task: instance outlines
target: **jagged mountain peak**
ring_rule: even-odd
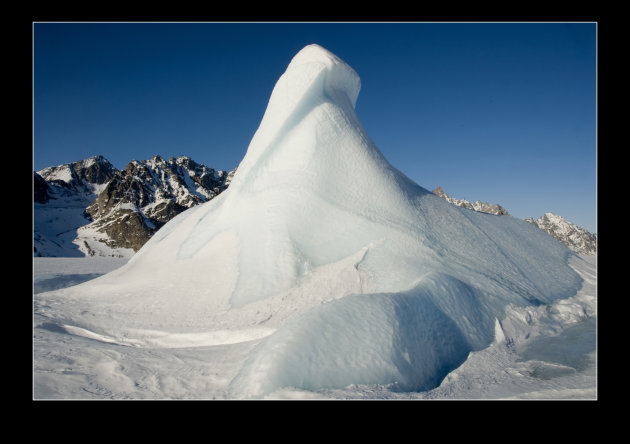
[[[96,155],[74,162],[73,165],[81,165],[87,168],[95,164],[108,165],[112,165],[110,161],[103,156],[101,155]]]
[[[108,182],[118,170],[106,159],[102,156],[98,155],[99,156],[94,156],[83,161],[75,162],[73,165],[74,170],[80,180],[84,180],[92,184],[102,185]]]
[[[525,220],[541,229],[569,247],[578,254],[596,254],[597,250],[597,235],[579,227],[561,216],[550,212],[549,211],[536,220],[530,217]]]
[[[441,197],[444,197],[442,196],[446,195],[441,187],[442,186],[438,186],[437,188],[432,191],[435,194]]]
[[[68,193],[79,193],[88,196],[98,194],[101,190],[103,185],[107,183],[111,180],[118,170],[104,157],[99,155],[73,162],[45,168],[39,171],[38,175],[42,177],[52,188],[53,192],[51,197],[56,198],[62,196],[69,196]]]
[[[561,216],[551,212],[546,212],[541,216],[539,220],[542,220],[551,222],[564,224],[565,223],[573,225],[573,224],[569,222],[564,218]]]

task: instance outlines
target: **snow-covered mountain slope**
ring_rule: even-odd
[[[174,159],[165,160],[157,156],[142,162],[132,160],[124,171],[118,171],[101,155],[75,163],[46,168],[34,174],[34,256],[101,256],[130,257],[166,222],[187,208],[212,199],[226,188],[234,173],[219,171],[197,163],[184,155]]]
[[[361,124],[354,110],[360,87],[359,77],[349,65],[318,45],[308,45],[295,56],[274,87],[265,114],[228,189],[210,201],[184,211],[163,226],[125,265],[88,283],[38,295],[37,313],[53,328],[105,342],[149,348],[208,346],[238,346],[236,372],[217,376],[229,379],[228,396],[257,398],[286,387],[309,390],[338,389],[354,384],[381,384],[408,391],[430,390],[473,352],[487,348],[496,338],[497,324],[509,310],[545,305],[576,294],[583,280],[567,263],[576,254],[531,224],[511,217],[499,217],[454,206],[404,176],[385,159]]]
[[[76,242],[78,229],[91,221],[85,210],[94,200],[116,173],[116,169],[105,159],[100,155],[74,163],[46,168],[34,174],[34,208],[33,215],[34,243],[34,256],[55,256],[78,257],[84,256],[82,249]]]
[[[509,215],[508,211],[500,205],[496,204],[491,204],[486,202],[482,202],[479,200],[471,204],[470,202],[465,199],[460,199],[454,198],[445,193],[439,185],[438,187],[431,192],[441,197],[450,203],[462,207],[476,211],[497,215]]]
[[[530,218],[524,219],[528,222],[536,226],[549,234],[579,254],[585,254],[587,255],[596,254],[597,250],[597,235],[577,226],[560,216],[550,213],[546,213],[537,220]]]

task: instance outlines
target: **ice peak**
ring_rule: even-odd
[[[322,92],[330,99],[338,99],[340,93],[346,95],[350,101],[352,107],[354,108],[360,89],[360,79],[357,73],[347,64],[337,56],[319,45],[310,43],[296,54],[291,61],[283,77],[290,77],[292,88],[299,96],[303,96],[306,92],[313,93]],[[319,80],[324,80],[320,84]]]
[[[310,44],[305,47],[294,56],[289,65],[288,69],[299,65],[313,63],[319,63],[324,65],[328,68],[331,68],[336,65],[344,65],[349,66],[334,54],[317,44]]]
[[[328,60],[335,61],[339,61],[339,58],[335,55],[321,46],[313,43],[306,46],[302,49],[294,56],[293,61],[305,60],[309,61]]]
[[[238,189],[253,169],[268,170],[264,165],[286,169],[301,170],[310,162],[309,157],[314,156],[314,145],[321,145],[318,135],[336,133],[349,125],[355,128],[361,127],[354,109],[360,88],[360,79],[357,73],[337,56],[315,43],[305,47],[294,56],[274,87],[261,123],[248,148],[247,153],[240,165],[231,185],[232,190]],[[295,136],[301,139],[296,143]]]

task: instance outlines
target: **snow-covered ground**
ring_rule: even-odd
[[[66,329],[50,322],[38,312],[41,290],[62,288],[108,272],[126,263],[125,259],[87,258],[34,258],[34,332],[33,399],[230,399],[227,387],[260,339],[230,344],[194,346],[194,337],[189,337],[190,343],[181,345],[137,347],[110,342],[104,337],[90,336],[79,330]],[[312,391],[284,388],[267,395],[264,399],[551,399],[597,399],[597,270],[596,255],[572,259],[571,264],[584,280],[583,288],[573,297],[538,307],[511,310],[503,323],[505,338],[480,351],[471,353],[466,361],[447,376],[437,388],[423,392],[402,392],[389,385],[351,385],[343,389],[325,389]]]
[[[125,264],[129,258],[105,257],[100,257],[37,257],[33,258],[33,290],[34,294],[63,288],[79,284],[90,280],[114,270]]]

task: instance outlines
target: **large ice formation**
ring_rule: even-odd
[[[140,346],[210,345],[259,340],[230,386],[232,395],[260,397],[281,387],[312,389],[342,387],[358,383],[394,384],[406,390],[423,390],[436,386],[443,377],[465,360],[469,352],[487,347],[495,336],[495,320],[502,317],[506,307],[546,303],[576,294],[582,279],[567,264],[571,251],[538,228],[510,216],[494,216],[454,206],[413,182],[388,163],[363,128],[354,110],[360,87],[359,77],[351,67],[319,45],[309,45],[298,53],[275,85],[266,111],[229,188],[215,199],[182,213],[162,228],[124,267],[85,284],[61,291],[47,314],[63,313],[63,323],[112,341]]]

